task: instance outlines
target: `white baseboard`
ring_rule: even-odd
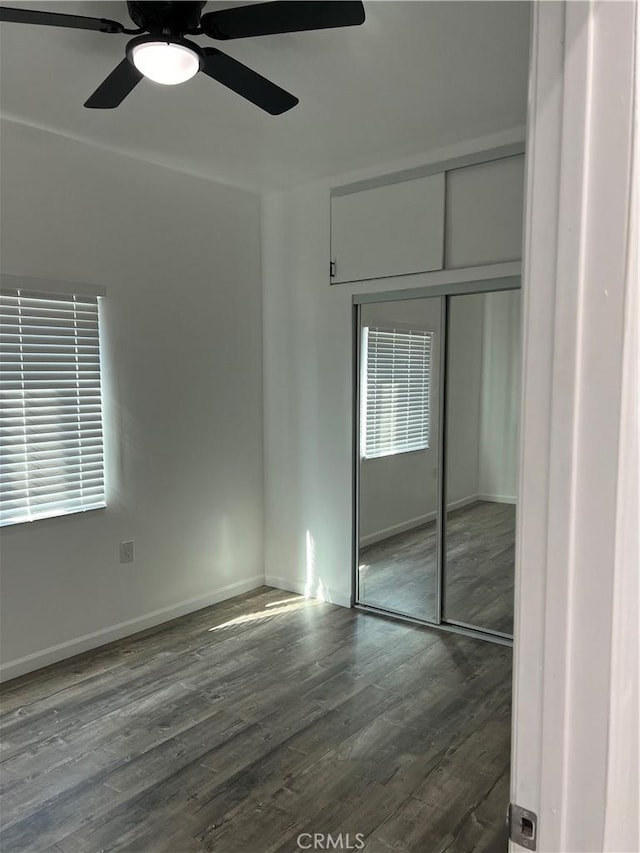
[[[436,519],[436,512],[435,511],[419,516],[364,536],[360,540],[360,547],[364,547],[384,540],[393,536],[419,527],[427,523]],[[458,509],[482,499],[482,496],[475,494],[448,503],[448,511]]]
[[[306,582],[293,580],[277,576],[267,575],[264,580],[265,585],[286,591],[298,594],[306,597],[317,598],[318,596],[307,594]],[[325,590],[323,600],[329,603],[348,608],[352,607],[350,596],[345,596],[330,590]]]
[[[459,509],[477,502],[482,499],[480,495],[474,494],[454,501],[449,502],[447,506],[447,511],[453,511]]]
[[[0,666],[0,682],[5,681],[123,638],[187,614],[204,608],[249,591],[265,584],[264,575],[257,576],[222,587],[210,593],[172,605],[76,638],[8,662]]]
[[[398,534],[420,527],[436,518],[436,512],[434,511],[429,513],[413,518],[374,532],[360,538],[360,547],[364,547],[384,540]]]
[[[516,505],[517,503],[517,498],[518,497],[514,496],[491,494],[479,494],[477,497],[478,500],[489,502],[493,502]]]
[[[306,592],[306,584],[302,581],[297,581],[277,576],[269,575],[265,575],[265,585],[304,596]]]

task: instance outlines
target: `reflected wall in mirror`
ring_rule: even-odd
[[[446,447],[446,518],[444,548],[443,617],[447,622],[508,635],[513,635],[513,603],[515,556],[515,517],[518,488],[518,451],[521,339],[520,290],[450,297],[448,301],[447,340]]]
[[[360,310],[360,359],[359,398],[360,436],[358,602],[429,621],[436,621],[438,495],[440,335],[442,303],[440,297],[366,304]]]

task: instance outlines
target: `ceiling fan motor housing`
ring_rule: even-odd
[[[0,4],[0,21],[4,22],[131,35],[135,37],[126,47],[126,55],[86,101],[84,106],[90,109],[113,109],[119,106],[144,78],[166,85],[177,85],[191,79],[199,71],[272,115],[280,115],[294,107],[299,101],[294,95],[232,57],[214,47],[201,47],[187,40],[187,36],[207,36],[215,40],[227,40],[357,26],[365,22],[363,0],[268,0],[202,13],[207,0],[128,0],[128,12],[136,28],[132,29],[119,22],[104,18],[4,6]]]
[[[140,28],[150,33],[179,35],[183,35],[198,29],[202,10],[207,1],[180,0],[180,2],[157,2],[153,0],[135,0],[127,3],[131,19]]]

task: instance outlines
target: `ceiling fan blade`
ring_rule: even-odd
[[[362,2],[351,2],[347,0],[332,0],[328,2],[288,0],[277,2],[268,2],[210,12],[203,15],[201,19],[201,27],[204,33],[213,38],[221,40],[360,25],[365,21],[365,12]]]
[[[294,107],[298,102],[297,98],[251,69],[215,48],[204,48],[205,61],[201,70],[206,74],[272,115],[279,115]]]
[[[0,22],[5,22],[29,24],[98,31],[112,33],[121,33],[126,31],[124,25],[111,20],[72,15],[22,9],[0,6]]]
[[[117,107],[141,80],[143,76],[126,57],[109,75],[84,104],[85,108],[98,109],[111,109]]]

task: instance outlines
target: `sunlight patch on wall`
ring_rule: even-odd
[[[331,602],[327,588],[322,579],[318,577],[316,549],[315,541],[310,531],[307,529],[305,542],[306,550],[306,581],[304,594],[306,598],[315,598],[322,602]]]

